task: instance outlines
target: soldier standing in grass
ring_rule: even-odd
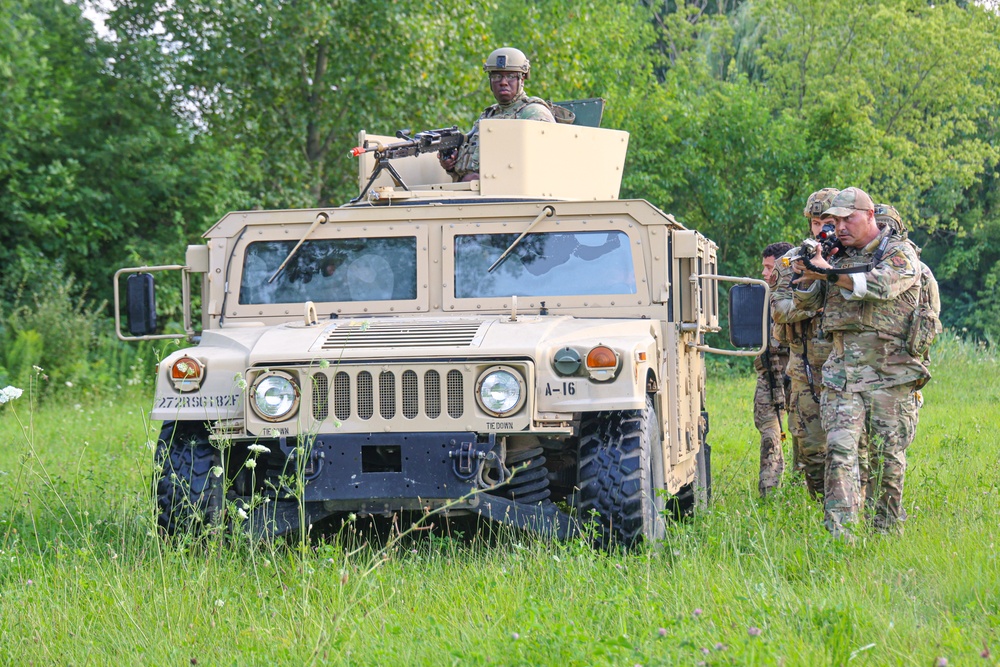
[[[483,67],[489,78],[490,86],[497,103],[485,109],[467,136],[462,146],[453,155],[439,155],[440,165],[457,181],[479,180],[479,121],[486,119],[513,119],[557,122],[549,104],[543,99],[526,95],[523,87],[530,74],[530,62],[519,49],[504,47],[490,53]]]
[[[870,456],[865,443],[862,443],[859,458],[861,487],[866,516],[871,517],[875,511],[875,505],[881,481],[877,476],[871,474],[872,466],[881,471],[884,467],[878,463],[879,452],[874,452]],[[907,228],[896,208],[888,204],[875,204],[875,218],[879,228],[889,227],[894,234],[906,239],[913,247],[919,259],[922,250],[908,239]],[[918,265],[922,275],[921,286],[921,301],[923,301],[923,291],[928,289],[927,300],[937,317],[940,313],[940,298],[938,284],[932,270],[921,260]],[[915,409],[915,427],[919,420],[919,411],[923,404],[923,396],[919,389],[913,394]],[[929,357],[922,356],[925,366],[929,363]],[[914,429],[911,438],[916,434]],[[871,462],[874,456],[875,462]]]
[[[761,435],[760,444],[760,463],[758,489],[761,497],[766,497],[771,490],[779,485],[785,465],[782,447],[784,436],[782,413],[786,407],[788,398],[785,377],[785,370],[788,360],[788,347],[772,338],[764,352],[755,358],[754,365],[757,375],[754,399],[754,422]],[[775,268],[776,261],[793,247],[789,242],[769,244],[762,253],[762,276],[773,289],[776,283],[777,275]]]
[[[791,265],[791,259],[800,251],[794,247],[776,265],[777,283],[772,300],[772,313],[775,324],[775,337],[789,346],[789,360],[785,372],[790,379],[788,410],[788,427],[796,447],[794,462],[804,475],[810,496],[822,500],[824,492],[826,437],[821,421],[820,398],[822,391],[822,369],[832,348],[821,328],[821,310],[804,310],[797,308],[793,296],[792,280],[796,277]],[[823,212],[829,208],[833,198],[839,191],[833,188],[826,188],[809,195],[803,213],[809,221],[813,238],[820,233],[824,223],[832,219],[822,217]]]
[[[920,264],[913,246],[887,226],[878,228],[871,198],[861,189],[850,187],[837,194],[824,214],[834,217],[838,237],[845,250],[829,259],[813,257],[808,265],[799,260],[793,264],[802,277],[795,282],[802,288],[794,291],[796,306],[804,310],[823,310],[822,328],[832,338],[833,350],[823,369],[824,391],[821,398],[823,428],[827,433],[827,458],[825,480],[825,525],[833,536],[853,540],[849,525],[857,521],[862,499],[858,454],[859,443],[866,433],[877,469],[871,471],[880,480],[873,524],[879,532],[900,532],[907,515],[901,504],[906,463],[905,451],[914,436],[917,414],[914,392],[930,378],[924,363],[908,352],[907,337],[917,308],[920,286]],[[824,296],[820,286],[824,280],[828,283]]]

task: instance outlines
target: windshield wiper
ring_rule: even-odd
[[[329,221],[329,216],[325,212],[320,212],[310,227],[303,236],[293,248],[285,259],[274,273],[268,280],[268,284],[272,283],[282,271],[288,263],[295,255],[303,243],[312,233],[319,224],[324,224]]]
[[[511,244],[493,264],[488,268],[488,273],[492,273],[506,258],[522,240],[534,227],[543,217],[550,217],[555,215],[555,209],[550,205],[546,205],[541,212],[529,225]]]

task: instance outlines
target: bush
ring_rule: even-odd
[[[103,313],[105,304],[89,301],[87,288],[78,286],[72,277],[68,277],[60,261],[53,262],[43,258],[27,259],[22,257],[2,279],[0,305],[0,383],[25,387],[34,367],[41,368],[50,381],[47,386],[38,386],[38,394],[44,394],[57,386],[101,387],[116,384],[130,375],[129,370],[136,362],[137,351],[115,343],[113,333]],[[109,354],[110,349],[125,348],[117,354]]]

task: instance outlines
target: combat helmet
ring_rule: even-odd
[[[808,218],[818,217],[831,206],[832,200],[840,191],[834,188],[825,188],[811,194],[807,199],[806,205],[804,209],[804,215]]]
[[[898,235],[905,235],[907,231],[906,226],[897,210],[894,206],[886,204],[876,204],[874,211],[876,222],[879,227],[889,226]]]
[[[506,71],[523,73],[526,81],[530,71],[530,62],[523,52],[518,49],[510,47],[504,47],[495,50],[489,54],[483,66],[483,70],[487,73]]]

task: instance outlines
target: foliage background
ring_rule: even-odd
[[[101,35],[83,13],[92,1],[0,0],[0,236],[4,291],[0,295],[0,380],[22,377],[31,364],[44,366],[61,382],[91,377],[100,357],[69,358],[57,351],[94,348],[90,339],[107,339],[111,276],[117,266],[176,263],[184,247],[228,210],[335,205],[355,194],[357,165],[346,155],[359,129],[391,134],[397,128],[467,127],[491,98],[480,68],[484,55],[500,44],[518,45],[534,63],[528,92],[554,100],[600,96],[607,100],[604,125],[632,133],[622,197],[643,197],[718,242],[725,273],[756,274],[761,247],[776,240],[799,241],[807,231],[800,211],[807,195],[820,187],[858,185],[902,212],[941,284],[946,326],[989,341],[1000,333],[1000,147],[1000,20],[994,8],[964,1],[872,0],[551,0],[529,3],[398,0],[233,0],[118,0],[98,4],[106,17]],[[34,312],[46,309],[83,320],[88,325],[52,330]]]

